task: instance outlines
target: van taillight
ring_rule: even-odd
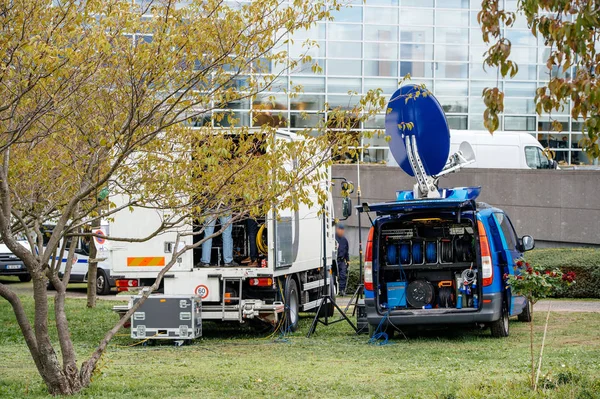
[[[493,268],[491,255],[489,243],[486,231],[484,226],[482,222],[478,220],[479,240],[480,245],[481,261],[482,268],[483,286],[488,286],[492,284],[493,280]]]
[[[117,279],[115,282],[116,287],[119,292],[127,291],[130,289],[128,288],[138,287],[139,283],[137,279]]]
[[[372,260],[373,256],[372,252],[374,231],[374,227],[371,227],[370,229],[365,251],[364,276],[364,286],[365,290],[373,291],[373,281]]]

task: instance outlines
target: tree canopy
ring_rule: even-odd
[[[549,49],[545,60],[549,78],[543,85],[537,88],[535,99],[536,113],[541,115],[563,110],[565,106],[570,106],[570,114],[574,119],[583,121],[584,137],[580,144],[591,158],[600,158],[600,148],[598,144],[600,132],[600,89],[598,78],[600,71],[600,6],[596,0],[518,0],[515,9],[505,9],[500,0],[482,0],[482,8],[478,15],[484,41],[490,45],[485,55],[484,66],[498,68],[501,77],[514,77],[518,71],[518,65],[511,57],[511,42],[504,36],[504,28],[513,26],[517,18],[525,18],[528,26],[534,36]],[[484,115],[484,124],[491,133],[499,128],[499,114],[504,111],[504,94],[497,88],[486,88],[483,93],[484,101],[487,108]],[[561,131],[561,124],[554,119],[552,125],[554,130]]]
[[[119,0],[67,0],[14,2],[8,0],[0,2],[0,85],[0,238],[24,263],[33,280],[35,307],[33,325],[24,311],[18,296],[5,285],[0,283],[0,295],[9,301],[37,367],[51,394],[72,394],[87,386],[105,347],[124,321],[108,332],[93,354],[79,367],[70,336],[64,301],[75,249],[73,237],[85,235],[84,227],[101,214],[104,218],[119,217],[117,212],[146,206],[163,211],[163,224],[145,238],[176,227],[187,218],[205,219],[223,214],[233,215],[232,221],[264,213],[273,206],[286,207],[325,200],[327,187],[322,186],[322,167],[331,163],[331,154],[352,152],[360,137],[352,132],[357,124],[383,109],[384,101],[379,90],[367,93],[353,109],[322,109],[327,116],[316,128],[296,132],[301,139],[288,142],[275,142],[276,112],[267,105],[256,108],[252,126],[218,129],[202,121],[217,120],[235,126],[235,114],[223,110],[239,99],[254,99],[271,88],[281,72],[312,61],[308,55],[290,60],[286,49],[294,34],[330,17],[330,11],[341,7],[336,1],[297,1],[259,0],[232,6],[220,0],[177,2],[169,0],[138,2]],[[50,340],[46,286],[48,281],[57,289],[54,309],[62,362]],[[107,188],[112,196],[127,198],[118,207],[103,198]],[[192,248],[190,243],[177,251],[159,276],[159,280],[182,252]],[[67,258],[64,274],[60,277],[61,259]],[[302,92],[302,87],[292,87],[289,96]],[[131,241],[131,237],[109,237],[109,240]],[[285,165],[292,158],[295,168]],[[18,239],[23,236],[27,239],[23,246]],[[314,43],[305,42],[307,51]]]

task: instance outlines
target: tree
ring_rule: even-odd
[[[514,77],[518,71],[518,64],[511,59],[511,42],[505,37],[503,28],[513,26],[517,17],[525,18],[532,34],[550,48],[546,60],[549,78],[548,82],[537,89],[535,99],[536,111],[538,115],[547,114],[560,110],[571,101],[571,117],[582,120],[584,137],[580,144],[591,158],[600,158],[600,148],[598,143],[600,132],[600,87],[598,79],[600,72],[600,56],[598,45],[600,37],[600,6],[597,1],[585,0],[520,0],[515,11],[508,11],[502,8],[500,0],[482,0],[482,9],[477,16],[481,27],[484,41],[491,46],[485,54],[484,66],[498,68],[502,77]],[[497,88],[486,88],[483,92],[484,102],[487,108],[484,114],[484,124],[491,133],[499,128],[499,114],[503,112],[503,92]],[[552,120],[552,129],[559,131],[563,128],[558,121]]]
[[[78,238],[95,236],[85,228],[98,217],[111,218],[132,207],[150,207],[161,211],[164,216],[160,227],[139,240],[149,239],[167,229],[178,230],[178,243],[193,233],[179,227],[191,217],[201,221],[221,215],[232,215],[231,223],[249,216],[263,214],[273,206],[295,208],[299,203],[324,202],[326,187],[321,186],[323,166],[329,165],[331,152],[348,152],[356,142],[356,134],[346,134],[354,125],[343,121],[363,121],[385,106],[379,91],[369,92],[354,108],[337,113],[317,126],[297,133],[306,139],[284,143],[276,142],[273,126],[228,128],[225,132],[198,121],[211,121],[232,126],[240,124],[233,113],[220,111],[236,101],[251,99],[272,89],[279,73],[312,60],[307,56],[290,61],[284,47],[295,33],[329,17],[329,10],[341,7],[335,2],[257,0],[232,9],[220,0],[191,1],[182,6],[170,0],[142,2],[112,0],[12,1],[0,3],[1,46],[0,141],[0,238],[24,263],[32,277],[35,312],[32,324],[16,294],[0,283],[0,295],[10,302],[33,360],[51,394],[74,394],[89,385],[101,354],[135,307],[108,332],[93,353],[79,366],[65,310],[65,294]],[[47,283],[55,286],[54,311],[61,357],[60,361],[49,335]],[[182,253],[202,243],[208,236],[194,244],[179,245],[151,288],[156,289],[164,275]],[[99,199],[108,188],[110,195],[125,198],[123,206]],[[335,139],[321,133],[330,126],[336,127]],[[256,114],[270,115],[272,110],[256,107]],[[132,237],[107,237],[114,241],[133,241]],[[285,159],[294,159],[295,169],[286,168]],[[62,258],[67,259],[64,271],[60,273]]]

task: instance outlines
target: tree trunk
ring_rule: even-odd
[[[87,287],[87,308],[94,308],[96,305],[96,290],[97,268],[97,261],[90,261],[97,259],[97,252],[94,240],[93,239],[90,245],[89,258],[88,268]],[[108,281],[105,282],[108,284]]]
[[[97,252],[95,238],[92,237],[90,244],[89,253],[87,291],[87,308],[94,308],[96,305],[96,290],[97,268]],[[95,218],[92,223],[92,231],[101,228],[101,218]],[[104,283],[108,284],[108,280]]]
[[[81,388],[79,377],[77,373],[73,373],[73,365],[72,363],[63,368],[60,363],[50,339],[48,331],[48,304],[46,288],[46,278],[38,272],[33,275],[33,281],[35,308],[35,336],[37,343],[37,351],[31,353],[42,377],[48,388],[50,394],[55,395],[69,395],[78,392]],[[68,334],[60,340],[65,340],[66,346],[72,346],[71,338]],[[64,314],[64,303],[62,310]]]

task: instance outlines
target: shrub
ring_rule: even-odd
[[[535,250],[527,253],[525,257],[528,262],[539,266],[547,270],[560,269],[563,273],[574,272],[577,277],[577,282],[567,287],[560,287],[553,295],[554,297],[565,298],[600,298],[600,249],[590,248],[548,248]]]

